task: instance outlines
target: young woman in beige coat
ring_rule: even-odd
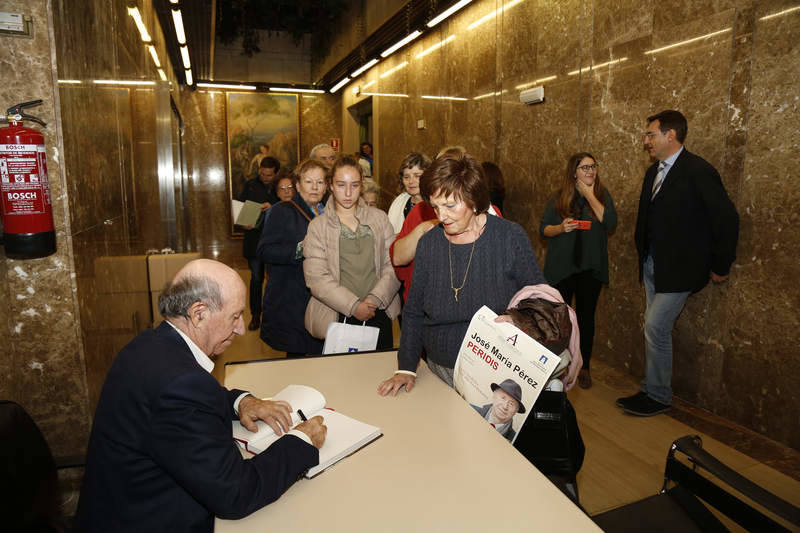
[[[312,294],[305,315],[305,326],[314,337],[323,338],[331,321],[346,319],[351,323],[363,323],[380,329],[377,350],[387,350],[393,347],[392,322],[400,313],[399,284],[390,260],[389,248],[396,235],[385,212],[367,205],[360,197],[362,179],[361,168],[352,156],[342,155],[334,164],[331,170],[330,186],[331,194],[324,213],[310,222],[303,246],[305,259],[303,266],[306,283]]]

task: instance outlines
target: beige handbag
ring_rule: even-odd
[[[304,321],[305,327],[312,336],[319,339],[325,339],[329,324],[338,320],[338,313],[333,309],[329,307],[314,297],[311,296],[305,312]]]

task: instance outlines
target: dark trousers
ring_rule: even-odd
[[[252,317],[260,317],[262,313],[262,296],[265,277],[265,264],[258,258],[247,258],[251,276],[249,287],[250,309]]]
[[[366,321],[364,325],[379,328],[379,333],[376,350],[381,351],[388,351],[393,349],[393,339],[392,322],[384,310],[377,309],[373,318]],[[353,317],[345,317],[340,313],[339,322],[344,321],[351,324],[362,324],[362,322]]]
[[[583,368],[589,369],[592,350],[595,325],[595,311],[603,283],[593,277],[591,271],[584,271],[572,275],[558,283],[554,287],[559,290],[566,304],[572,305],[573,294],[575,298],[574,309],[576,313],[580,334],[580,347],[583,360]]]

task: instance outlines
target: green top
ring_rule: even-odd
[[[587,201],[582,204],[580,220],[592,220],[591,230],[577,230],[567,233],[563,233],[548,239],[546,259],[543,274],[550,285],[554,285],[576,273],[590,270],[594,278],[604,283],[609,283],[607,236],[616,228],[618,219],[610,193],[606,189],[605,194],[603,222],[595,220]],[[563,220],[555,206],[555,196],[548,201],[539,229],[540,233],[544,238],[544,228],[549,225],[560,225]],[[575,265],[575,242],[580,232],[581,243],[580,264]]]
[[[375,265],[374,236],[369,226],[359,224],[355,233],[346,226],[340,223],[341,231],[339,241],[340,269],[340,284],[349,290],[361,300],[366,297],[377,283],[377,279]]]

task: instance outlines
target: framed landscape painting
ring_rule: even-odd
[[[246,92],[227,92],[226,112],[228,166],[228,186],[230,199],[238,199],[247,180],[257,177],[260,163],[264,157],[271,156],[279,160],[282,170],[292,171],[298,162],[299,144],[299,127],[298,96],[294,94],[271,94]],[[235,233],[232,223],[232,232]]]

